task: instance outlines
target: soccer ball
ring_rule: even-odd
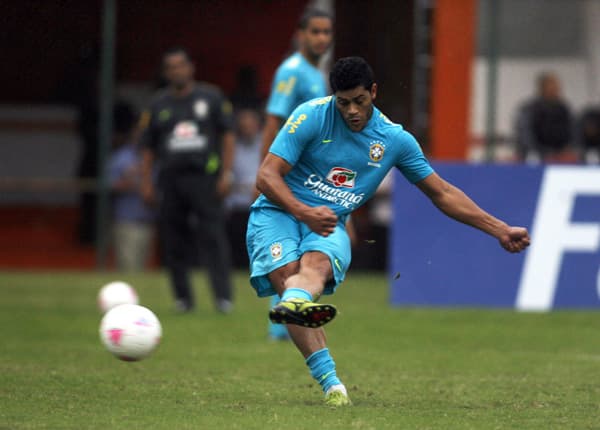
[[[118,358],[125,361],[138,361],[148,356],[159,344],[162,333],[162,327],[156,315],[150,310],[142,306],[131,304],[122,304],[109,310],[102,319],[99,332],[101,340],[105,347]]]
[[[132,286],[122,281],[116,281],[104,285],[99,292],[97,299],[98,306],[102,313],[105,313],[112,308],[121,304],[138,304],[138,297],[136,292]]]

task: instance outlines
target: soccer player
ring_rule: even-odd
[[[285,120],[299,104],[314,98],[327,96],[326,83],[322,73],[318,68],[319,62],[331,45],[333,37],[333,20],[330,14],[317,9],[308,9],[301,17],[298,23],[297,38],[299,50],[286,59],[278,68],[273,79],[272,87],[266,110],[266,120],[263,132],[262,159],[267,155],[270,146]],[[268,331],[269,337],[274,340],[284,340],[289,338],[285,325],[274,325],[270,323]],[[271,300],[271,307],[279,303],[279,297],[275,294]]]
[[[434,172],[413,136],[391,121],[372,104],[378,93],[372,70],[365,60],[359,57],[350,57],[337,60],[330,74],[330,83],[334,95],[306,102],[295,110],[277,136],[257,174],[257,187],[262,193],[252,206],[248,225],[247,242],[251,265],[250,282],[260,297],[279,293],[282,301],[269,311],[271,322],[286,324],[293,341],[305,359],[312,375],[322,387],[327,405],[340,406],[351,404],[346,389],[337,375],[335,364],[327,347],[323,326],[335,317],[336,309],[333,305],[314,303],[323,294],[332,294],[343,280],[351,258],[349,241],[345,228],[345,221],[349,214],[367,201],[390,169],[398,168],[407,180],[416,185],[446,215],[481,230],[497,239],[502,247],[510,252],[518,252],[529,246],[529,236],[526,228],[510,226],[481,209],[467,195]]]

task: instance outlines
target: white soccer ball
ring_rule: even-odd
[[[134,288],[126,282],[116,281],[104,285],[100,290],[97,298],[98,306],[102,313],[105,313],[113,307],[123,304],[138,304],[138,296]]]
[[[100,325],[100,338],[105,347],[118,358],[125,361],[138,361],[148,356],[159,344],[162,333],[162,327],[156,315],[150,310],[142,306],[130,304],[125,304],[114,307],[105,314]]]

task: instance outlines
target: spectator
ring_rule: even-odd
[[[141,156],[137,143],[135,126],[136,115],[133,109],[129,104],[120,102],[115,105],[113,151],[108,162],[108,176],[113,196],[113,242],[117,266],[119,270],[128,271],[141,271],[147,266],[153,239],[155,212],[143,202],[140,194],[141,172]]]
[[[532,99],[524,103],[518,111],[516,125],[516,135],[518,151],[522,159],[529,162],[550,161],[575,161],[576,157],[569,148],[573,138],[573,120],[569,107],[562,98],[560,81],[555,74],[546,72],[539,76],[537,82],[537,95]]]
[[[260,114],[254,109],[241,109],[237,115],[237,133],[235,143],[235,155],[232,168],[233,176],[232,190],[225,202],[228,215],[227,228],[231,245],[233,265],[238,268],[248,268],[248,258],[245,243],[246,229],[250,206],[253,202],[256,191],[254,186],[261,156],[261,145],[262,139]]]

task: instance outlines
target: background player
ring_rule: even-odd
[[[160,233],[164,247],[164,255],[169,272],[177,309],[184,312],[192,310],[195,304],[188,271],[195,260],[193,253],[200,247],[204,252],[217,310],[225,313],[230,311],[232,304],[231,269],[229,243],[226,235],[222,199],[228,193],[231,183],[231,169],[234,152],[233,122],[231,105],[215,86],[194,82],[194,66],[187,52],[179,47],[166,52],[163,56],[163,72],[169,87],[157,94],[147,116],[148,125],[143,137],[143,170],[142,195],[147,202],[158,201],[159,207]],[[158,183],[159,196],[155,195],[152,172],[155,161],[160,168]],[[193,220],[201,233],[200,242],[191,225]]]
[[[276,138],[258,173],[257,186],[262,194],[253,205],[248,225],[247,241],[251,265],[251,283],[260,297],[278,293],[283,300],[268,313],[272,322],[288,324],[288,330],[296,346],[304,357],[313,377],[318,381],[325,393],[326,404],[340,406],[350,403],[345,387],[337,377],[335,364],[328,350],[323,326],[337,315],[334,306],[312,302],[322,294],[331,294],[343,280],[351,259],[350,244],[344,227],[347,216],[370,198],[389,170],[396,167],[430,199],[446,215],[490,234],[509,252],[518,252],[530,245],[526,228],[510,226],[484,211],[459,189],[445,181],[433,171],[415,139],[399,125],[393,123],[372,104],[378,93],[371,68],[361,57],[349,57],[337,61],[329,77],[334,96],[306,102],[296,109]]]
[[[298,50],[285,60],[278,68],[273,79],[271,93],[267,104],[261,158],[264,159],[272,142],[286,119],[298,105],[308,100],[327,95],[327,85],[323,75],[318,67],[322,57],[330,47],[333,40],[333,19],[331,15],[323,11],[315,9],[308,9],[301,17],[298,23],[297,36]],[[285,325],[274,325],[269,323],[269,338],[276,340],[284,340],[289,338]],[[271,300],[271,307],[279,302],[279,296],[274,295]]]
[[[298,23],[297,38],[298,50],[282,62],[276,71],[273,79],[271,91],[266,110],[265,126],[263,132],[263,159],[268,152],[270,146],[284,122],[298,105],[313,98],[327,96],[327,86],[323,74],[318,68],[320,60],[330,47],[333,40],[333,19],[329,13],[315,9],[309,9],[303,14]]]

